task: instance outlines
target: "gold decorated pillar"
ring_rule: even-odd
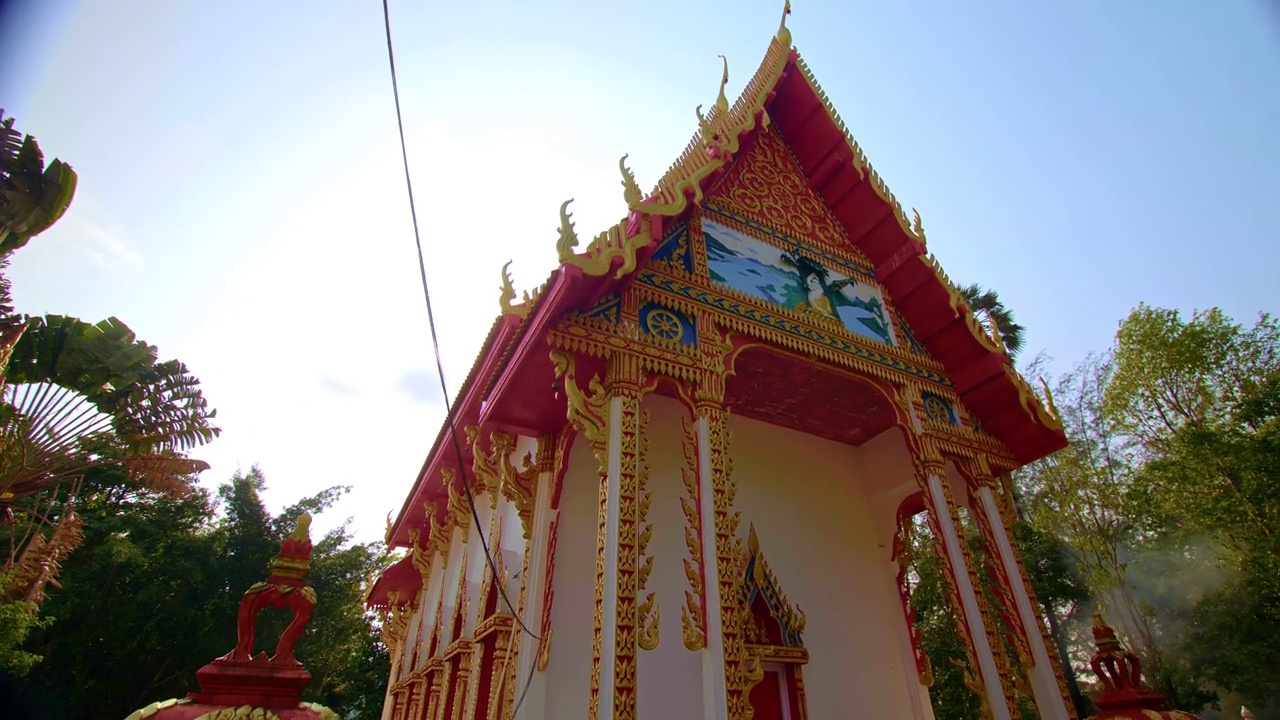
[[[985,551],[990,562],[996,595],[1003,605],[1002,612],[1009,627],[1013,646],[1018,650],[1041,720],[1075,720],[1074,708],[1066,691],[1061,671],[1053,654],[1049,652],[1047,632],[1035,609],[1036,605],[1018,554],[1011,541],[995,491],[995,480],[985,458],[977,458],[966,463],[966,474],[969,481],[971,502],[974,518],[981,531]]]
[[[698,381],[681,387],[681,395],[692,411],[693,423],[686,427],[685,456],[685,497],[682,502],[686,520],[686,543],[691,554],[684,567],[691,586],[682,615],[685,647],[701,653],[703,684],[703,717],[712,720],[745,720],[750,711],[749,690],[753,680],[758,680],[758,663],[753,666],[747,656],[742,631],[740,597],[741,578],[737,576],[738,562],[744,550],[736,535],[741,515],[733,510],[737,487],[733,478],[728,413],[724,406],[726,363],[733,346],[722,337],[707,314],[699,316],[699,351],[702,368]]]
[[[520,588],[519,613],[524,627],[516,626],[517,637],[505,684],[505,693],[500,718],[514,717],[518,720],[542,718],[545,708],[545,678],[534,670],[545,670],[552,639],[550,620],[552,571],[554,567],[554,539],[558,510],[553,504],[570,432],[538,437],[533,463],[524,467],[518,475],[529,484],[519,487],[520,497],[513,499],[519,510],[526,534],[525,557]]]
[[[658,613],[652,594],[641,603],[636,602],[652,567],[652,560],[642,557],[652,529],[645,524],[649,498],[641,486],[645,477],[639,462],[643,444],[640,399],[652,386],[646,386],[638,357],[619,352],[610,357],[607,388],[593,377],[587,395],[576,382],[573,356],[558,350],[551,353],[558,374],[564,377],[570,423],[584,434],[599,465],[600,482],[597,539],[596,587],[589,708],[591,719],[634,720],[637,706],[637,647],[656,647]]]
[[[921,442],[912,450],[918,479],[926,501],[927,515],[957,617],[957,629],[965,639],[972,670],[966,670],[966,684],[981,700],[984,716],[994,720],[1012,720],[1020,717],[1010,680],[1002,670],[1003,648],[996,628],[987,616],[979,591],[976,571],[968,547],[955,500],[946,475],[946,462],[926,438],[921,438]]]

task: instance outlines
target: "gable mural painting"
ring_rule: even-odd
[[[839,320],[849,332],[893,346],[893,333],[887,319],[881,291],[875,286],[831,270],[800,254],[786,251],[720,223],[704,218],[702,226],[706,246],[708,269],[712,280],[748,295],[786,308],[806,310]]]

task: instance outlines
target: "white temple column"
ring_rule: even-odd
[[[531,516],[528,579],[525,584],[522,619],[524,626],[538,634],[546,632],[541,620],[544,609],[548,566],[551,561],[551,530],[559,511],[551,506],[554,493],[555,466],[539,468],[534,494],[533,507]],[[538,659],[542,641],[516,627],[520,634],[517,670],[515,677],[516,720],[542,720],[545,715],[545,673],[532,673]],[[521,703],[522,692],[526,696]]]
[[[987,701],[991,711],[993,720],[1012,720],[1001,683],[1000,676],[988,638],[976,591],[972,583],[965,557],[947,498],[947,492],[943,486],[944,479],[931,470],[928,477],[930,512],[935,514],[961,602],[963,614],[971,636]]]
[[[1023,575],[999,511],[996,499],[990,487],[982,484],[976,491],[978,510],[984,514],[992,529],[1001,563],[1009,579],[1018,617],[1023,627],[1032,656],[1034,665],[1027,669],[1038,711],[1043,720],[1069,720],[1070,716],[1058,682],[1040,624],[1041,620],[1035,610],[1025,585],[1026,579]]]
[[[423,608],[423,626],[419,638],[422,648],[417,666],[424,664],[429,658],[431,639],[439,613],[442,600],[441,593],[444,584],[445,566],[445,560],[440,553],[435,553],[431,561],[431,568],[428,583],[424,589]],[[448,547],[443,543],[439,543],[440,547]]]
[[[405,679],[414,669],[415,652],[421,627],[423,610],[421,593],[414,601],[414,608],[407,631],[407,635],[401,649],[401,656],[397,681]]]
[[[701,546],[704,572],[703,584],[705,596],[704,611],[706,622],[706,647],[701,651],[703,675],[703,718],[710,720],[727,720],[728,713],[727,704],[723,624],[719,578],[720,570],[716,542],[713,476],[709,419],[700,412],[695,424],[697,444]]]

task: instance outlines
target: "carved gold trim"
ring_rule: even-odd
[[[684,646],[691,651],[701,650],[707,646],[704,584],[705,568],[703,560],[699,480],[699,468],[697,456],[697,435],[695,426],[686,419],[681,418],[685,436],[683,443],[684,461],[681,471],[685,492],[680,499],[681,507],[685,517],[685,542],[690,556],[682,561],[690,589],[685,591],[685,603],[681,612]]]
[[[794,636],[799,642],[805,630],[807,621],[806,615],[798,605],[793,606],[782,591],[780,583],[770,568],[760,548],[754,524],[749,524],[747,547],[737,563],[738,575],[743,581],[738,591],[742,611],[743,633],[747,640],[759,644],[764,638],[752,638],[752,627],[748,624],[752,616],[750,592],[751,588],[747,583],[746,574],[749,568],[752,573],[750,580],[758,591],[765,594],[765,601],[779,624],[785,641],[787,637]]]
[[[636,555],[641,563],[637,572],[637,582],[638,594],[647,591],[647,582],[652,570],[655,557],[646,553],[654,528],[647,520],[652,498],[648,488],[650,469],[648,458],[650,443],[647,431],[649,420],[649,411],[643,411],[640,418],[639,435],[639,467],[637,479],[637,498],[636,521],[639,528],[636,543]],[[657,593],[650,591],[637,609],[638,645],[647,652],[656,649],[659,643],[659,607],[655,598]]]
[[[547,570],[545,574],[544,591],[540,634],[542,639],[539,645],[536,661],[536,667],[538,671],[545,671],[549,663],[553,628],[552,623],[551,610],[554,597],[554,588],[553,584],[555,563],[555,555],[558,532],[558,517],[551,520],[549,530]]]

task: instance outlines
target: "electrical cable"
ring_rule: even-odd
[[[449,434],[457,457],[465,494],[471,512],[478,538],[483,550],[493,579],[507,608],[524,633],[540,642],[543,638],[529,629],[508,597],[506,584],[500,575],[483,532],[466,466],[463,450],[458,435],[444,375],[442,359],[429,289],[410,173],[394,58],[388,0],[383,0],[384,21],[391,78],[407,189],[420,273],[434,353],[443,397]]]

